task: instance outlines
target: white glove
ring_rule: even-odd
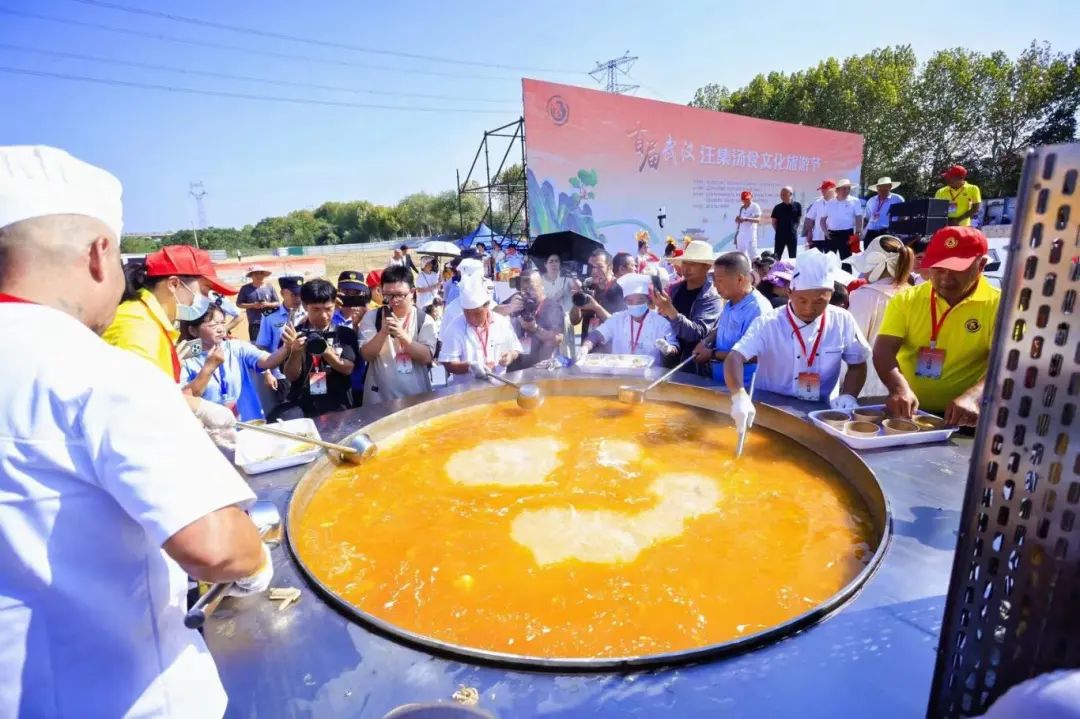
[[[670,355],[678,352],[678,347],[675,346],[669,343],[663,338],[658,338],[655,342],[656,349],[663,355]]]
[[[831,400],[830,401],[830,406],[833,410],[846,411],[852,410],[859,406],[856,398],[848,394],[842,394]]]
[[[263,556],[263,564],[254,574],[236,581],[233,587],[229,592],[229,596],[241,597],[264,592],[269,588],[273,575],[273,564],[269,548],[266,544],[262,544]]]
[[[751,428],[756,414],[756,410],[749,395],[743,388],[732,395],[731,402],[731,415],[735,423],[737,430],[741,433],[746,431]]]
[[[233,429],[237,419],[229,407],[200,399],[194,411],[195,416],[199,419],[207,430],[216,430]]]

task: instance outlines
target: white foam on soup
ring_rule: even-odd
[[[717,483],[708,477],[691,473],[672,473],[663,475],[649,485],[649,490],[660,500],[652,508],[638,513],[625,513],[606,510],[578,510],[573,507],[552,507],[524,511],[512,521],[511,536],[516,542],[530,550],[539,565],[549,565],[572,559],[593,563],[617,563],[634,561],[642,551],[658,543],[682,535],[686,521],[700,515],[716,511],[721,495]]]
[[[538,437],[487,441],[475,447],[459,451],[450,456],[445,466],[446,472],[453,482],[467,486],[497,485],[502,486],[525,486],[542,484],[562,463],[559,453],[567,447],[563,442],[553,437]]]

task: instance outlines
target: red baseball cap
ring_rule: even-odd
[[[819,188],[818,187],[819,191],[824,191],[828,189],[836,189],[836,182],[830,179],[824,180]]]
[[[216,292],[222,295],[235,295],[239,290],[222,282],[218,277],[208,252],[184,244],[164,247],[146,256],[147,277],[184,276],[196,276],[206,280]]]
[[[923,269],[939,268],[957,271],[967,270],[975,260],[988,254],[988,244],[986,236],[977,229],[965,226],[948,226],[934,233],[919,266]]]
[[[381,285],[382,270],[372,270],[365,276],[365,283],[371,290]]]
[[[941,175],[943,178],[958,177],[966,179],[967,171],[962,165],[952,165]]]
[[[751,191],[747,190],[742,191],[740,196],[742,200],[752,199],[753,196]]]

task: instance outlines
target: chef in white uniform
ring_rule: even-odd
[[[97,336],[111,322],[124,286],[119,245],[122,220],[120,183],[112,175],[51,147],[0,147],[0,323],[10,341],[0,343],[0,620],[0,717],[221,717],[228,703],[213,661],[199,634],[183,627],[188,575],[207,581],[239,580],[239,594],[263,591],[273,576],[269,553],[241,506],[255,497],[209,439],[173,382],[150,362],[107,344]]]
[[[460,261],[457,268],[460,275],[459,285],[463,287],[466,282],[474,276],[483,279],[484,271],[484,265],[479,259],[467,258]],[[444,306],[441,328],[446,328],[457,318],[462,316],[460,294]]]
[[[732,416],[740,430],[751,427],[755,411],[743,384],[745,362],[757,357],[756,389],[790,396],[809,401],[829,401],[832,408],[847,410],[857,406],[856,398],[865,381],[871,349],[853,316],[845,309],[829,304],[840,265],[838,255],[813,249],[799,254],[794,269],[789,303],[757,318],[728,354],[724,362],[725,381],[732,394]],[[837,397],[841,362],[848,364],[847,371]]]
[[[493,372],[501,375],[523,350],[508,318],[491,310],[492,297],[482,275],[474,274],[463,278],[459,297],[463,313],[448,323],[444,320],[441,333],[441,345],[438,360],[453,375],[465,375],[470,373],[470,364],[481,363]]]
[[[623,294],[628,309],[616,312],[589,334],[581,347],[581,356],[587,355],[594,346],[610,344],[612,354],[639,355],[653,357],[657,366],[661,365],[665,357],[678,352],[678,342],[670,321],[649,307],[649,297],[652,281],[650,275],[635,273],[620,277],[617,281]]]

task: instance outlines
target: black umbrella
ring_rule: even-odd
[[[573,261],[585,264],[594,251],[603,248],[603,243],[572,231],[562,231],[540,235],[537,237],[528,250],[528,255],[543,259],[556,253],[564,261]]]

